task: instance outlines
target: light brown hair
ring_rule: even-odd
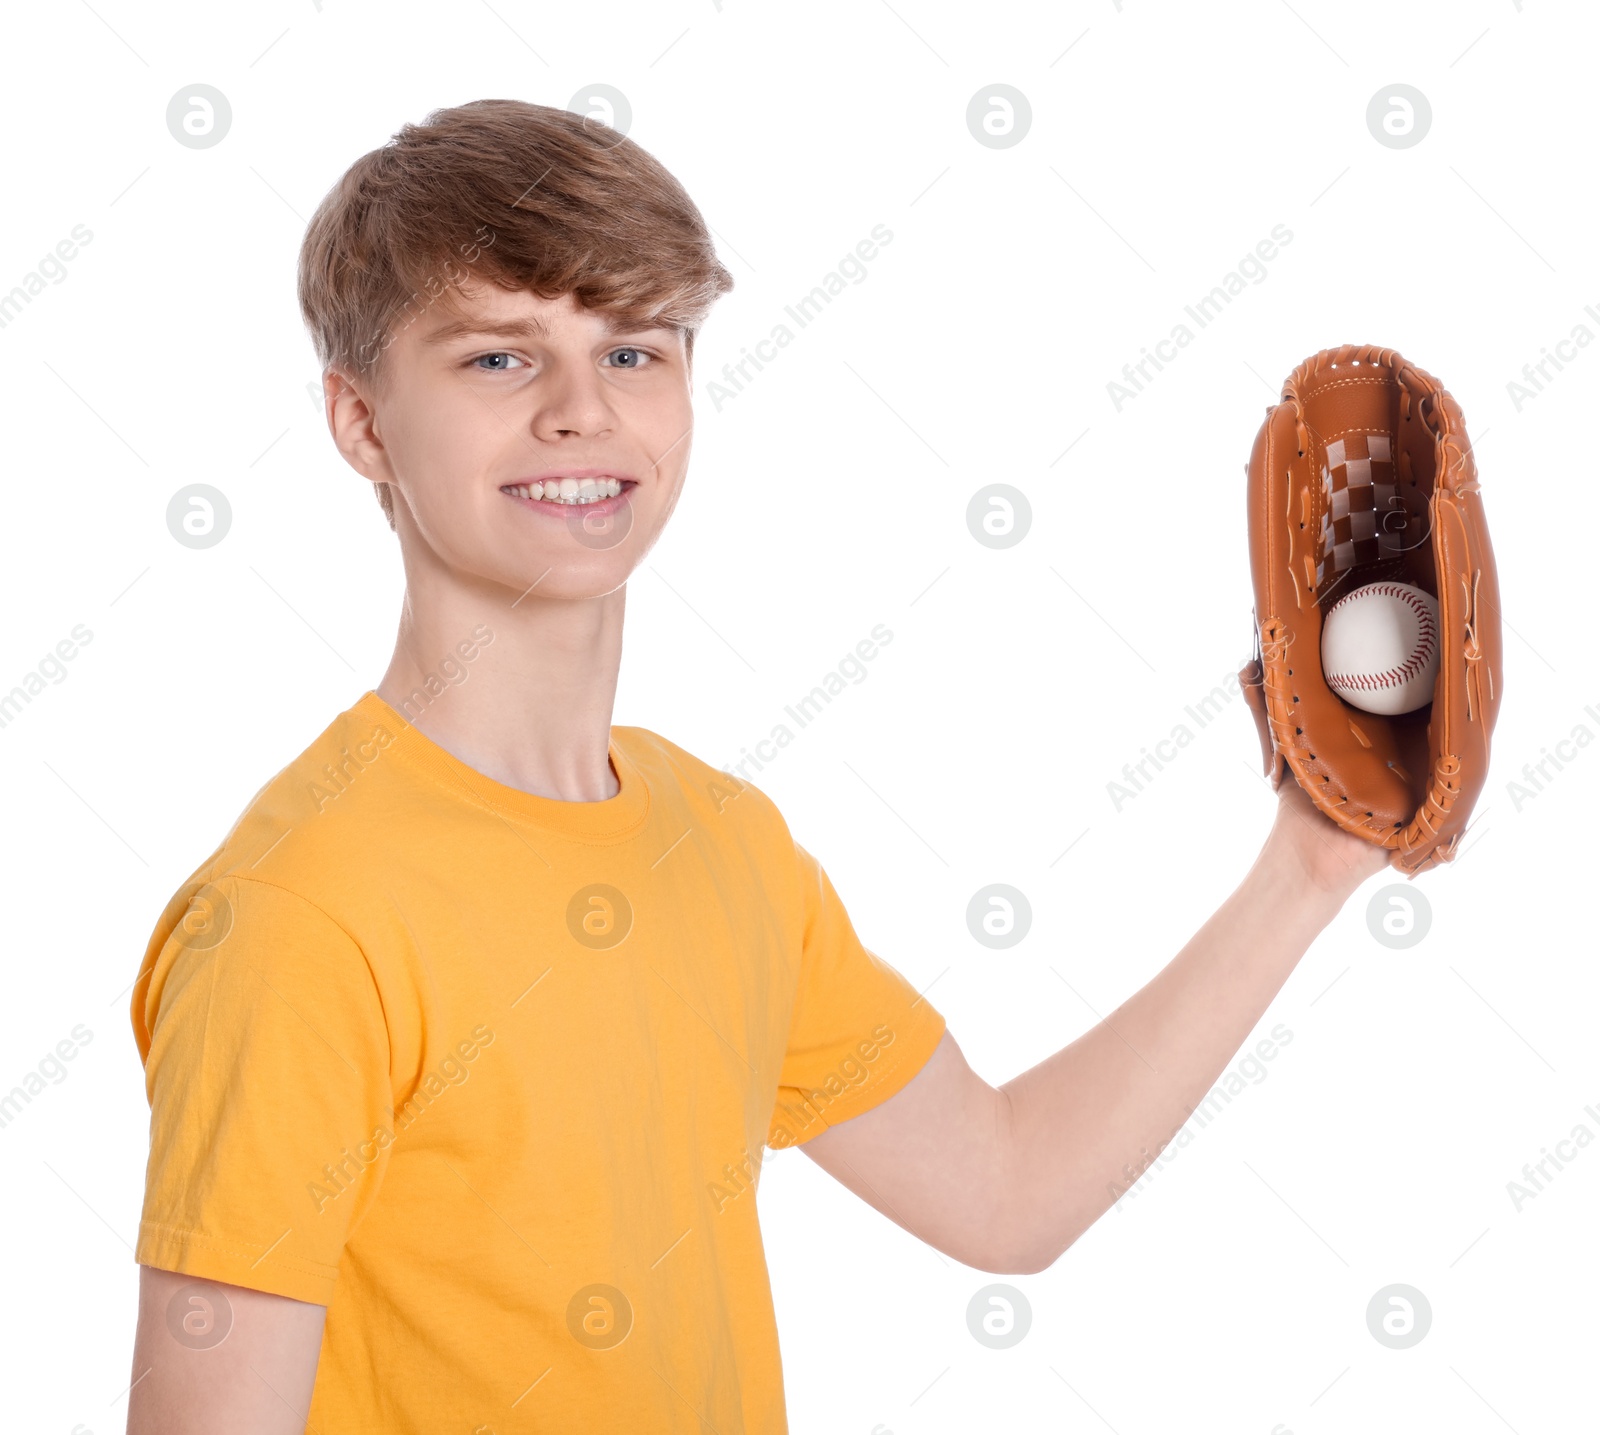
[[[646,150],[597,121],[559,109],[511,100],[481,100],[431,113],[421,124],[405,124],[386,144],[356,160],[324,199],[309,224],[299,256],[298,298],[320,362],[382,386],[382,355],[400,331],[468,278],[553,299],[570,293],[579,304],[628,324],[666,325],[682,332],[691,357],[694,336],[718,297],[733,287],[698,209],[675,178]],[[376,484],[379,501],[394,527],[389,487]]]

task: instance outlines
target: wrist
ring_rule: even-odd
[[[1353,864],[1341,865],[1320,862],[1314,871],[1302,848],[1303,836],[1275,825],[1248,876],[1259,887],[1262,898],[1281,908],[1301,913],[1308,924],[1318,932],[1329,924],[1368,875]]]

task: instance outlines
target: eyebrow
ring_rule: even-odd
[[[533,317],[492,321],[468,317],[448,322],[422,336],[425,343],[438,344],[469,336],[519,338],[542,338],[548,336],[548,328],[543,322]]]
[[[426,344],[444,344],[464,337],[524,339],[548,337],[549,327],[536,317],[499,320],[488,320],[466,317],[448,322],[422,336]],[[608,316],[606,326],[608,333],[617,334],[650,329],[672,329],[671,324],[640,322],[632,323]]]

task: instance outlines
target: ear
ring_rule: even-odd
[[[392,483],[394,478],[386,449],[377,431],[376,412],[366,387],[341,370],[330,368],[324,374],[325,412],[329,430],[339,451],[349,465],[364,477],[375,483]]]

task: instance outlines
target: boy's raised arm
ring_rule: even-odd
[[[1318,814],[1296,783],[1284,783],[1274,826],[1255,864],[1235,891],[1165,968],[1112,1014],[1065,1048],[997,1089],[973,1073],[948,1032],[922,1071],[893,1098],[805,1142],[801,1149],[864,1200],[934,1247],[975,1268],[1002,1273],[1033,1273],[1050,1266],[1152,1161],[1203,1100],[1311,943],[1363,880],[1384,869],[1389,853],[1343,832]]]
[[[318,1363],[326,1308],[277,1295],[141,1265],[139,1311],[129,1403],[127,1435],[303,1435]]]

